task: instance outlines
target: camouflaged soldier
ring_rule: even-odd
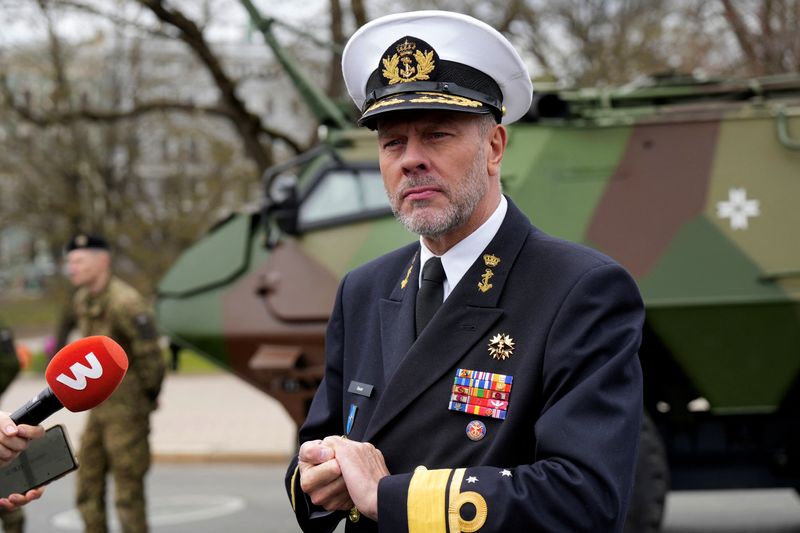
[[[73,297],[73,309],[78,329],[83,336],[106,335],[117,341],[125,350],[129,359],[129,369],[118,389],[102,404],[92,410],[82,439],[78,459],[80,466],[77,478],[77,504],[88,532],[107,532],[105,501],[106,474],[111,473],[114,477],[116,510],[123,532],[147,532],[144,477],[150,465],[149,432],[149,415],[156,407],[165,367],[150,307],[135,289],[111,274],[109,247],[105,240],[97,236],[77,235],[66,246],[67,270],[71,282],[77,289]]]
[[[19,370],[19,362],[16,355],[15,347],[11,330],[4,326],[0,321],[0,395],[6,390],[16,376]],[[4,533],[21,533],[24,529],[24,512],[20,507],[11,511],[0,509],[0,519]]]

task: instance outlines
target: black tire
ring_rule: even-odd
[[[636,472],[633,492],[624,529],[624,533],[655,533],[660,531],[664,510],[666,496],[669,489],[669,470],[664,446],[657,429],[649,416],[645,413],[641,430],[639,455]]]

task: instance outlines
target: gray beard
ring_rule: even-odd
[[[479,170],[483,155],[482,151],[476,155],[473,165],[468,169],[463,183],[456,188],[447,190],[451,202],[444,210],[433,213],[424,213],[413,210],[409,213],[400,213],[399,208],[402,196],[402,190],[395,195],[390,197],[390,202],[393,213],[400,223],[410,231],[424,237],[435,238],[445,235],[467,222],[478,204],[488,190],[488,181],[486,176],[482,176]],[[436,181],[428,177],[411,177],[405,184],[405,188],[416,187],[426,185],[435,185]],[[413,202],[414,207],[425,207],[428,203],[427,199]]]

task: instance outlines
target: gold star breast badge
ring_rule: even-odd
[[[493,358],[497,360],[505,360],[511,356],[515,345],[513,339],[508,335],[500,332],[491,338],[488,345],[488,349]]]

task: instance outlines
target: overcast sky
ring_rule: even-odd
[[[43,39],[47,35],[40,11],[32,0],[0,0],[0,46]],[[280,20],[302,27],[326,26],[328,3],[322,0],[305,0],[301,2],[288,2],[284,0],[254,0],[254,4],[266,15],[274,16]],[[211,18],[214,22],[209,27],[212,40],[240,40],[246,31],[248,19],[246,11],[238,0],[212,0],[211,4],[213,9]],[[77,12],[65,14],[60,12],[57,24],[59,36],[77,40],[92,38],[104,25],[103,21],[95,17]],[[122,2],[122,8],[128,8],[123,12],[120,7],[110,8],[115,4],[107,0],[84,0],[85,3],[91,3],[104,12],[151,21],[155,18],[145,9],[132,2]],[[197,21],[202,20],[206,15],[203,11],[203,2],[196,0],[173,0],[188,16]]]

